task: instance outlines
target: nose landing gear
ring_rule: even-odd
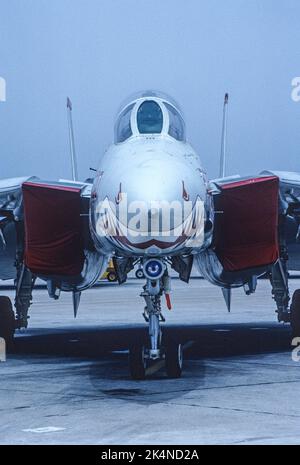
[[[138,380],[145,379],[147,372],[147,367],[160,360],[165,360],[166,373],[169,378],[176,378],[181,377],[183,361],[183,354],[182,345],[173,341],[163,341],[161,323],[165,323],[165,319],[161,312],[161,299],[163,292],[169,295],[170,289],[170,279],[165,266],[161,261],[156,260],[160,264],[156,267],[153,259],[151,264],[152,269],[162,269],[162,276],[155,279],[147,276],[147,270],[144,265],[144,272],[147,279],[146,283],[141,294],[145,301],[146,305],[144,309],[143,316],[149,326],[147,343],[142,342],[134,344],[131,348],[129,354],[129,361],[130,371],[132,378]]]

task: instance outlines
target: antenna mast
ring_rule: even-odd
[[[227,128],[228,106],[228,101],[229,97],[228,93],[226,93],[224,99],[223,114],[222,133],[221,144],[220,165],[219,178],[225,177],[226,173],[226,155],[227,133]]]
[[[68,121],[69,135],[70,151],[71,161],[72,173],[72,177],[73,181],[77,181],[78,179],[77,161],[76,156],[74,138],[73,126],[72,117],[72,103],[68,96],[67,98],[67,113]]]

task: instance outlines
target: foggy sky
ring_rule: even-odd
[[[112,142],[114,118],[120,103],[127,95],[141,90],[154,88],[169,93],[180,103],[185,115],[188,139],[199,153],[210,178],[218,176],[223,95],[229,91],[228,156],[228,173],[252,174],[265,169],[275,169],[300,171],[300,104],[291,99],[291,80],[300,74],[300,2],[296,0],[71,0],[0,0],[0,76],[5,78],[7,85],[7,101],[0,104],[0,130],[1,178],[22,175],[36,175],[46,179],[65,178],[71,175],[65,102],[67,95],[72,99],[75,136],[80,178],[89,177],[89,166],[96,167],[106,147]]]

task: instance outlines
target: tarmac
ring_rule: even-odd
[[[64,293],[58,301],[50,300],[45,289],[35,289],[29,329],[17,333],[14,353],[7,354],[7,361],[0,363],[0,444],[103,444],[107,445],[164,444],[172,445],[199,444],[300,444],[299,426],[300,422],[300,363],[292,359],[290,327],[276,321],[275,306],[271,296],[271,289],[268,280],[259,280],[257,292],[247,297],[241,288],[233,291],[232,311],[228,314],[220,289],[195,276],[188,285],[173,278],[172,311],[167,310],[164,304],[165,334],[181,341],[185,348],[184,370],[181,379],[167,379],[164,369],[164,362],[156,362],[149,370],[145,381],[132,381],[128,369],[128,348],[131,342],[142,333],[146,334],[147,327],[142,317],[143,303],[140,293],[143,281],[131,278],[125,285],[104,282],[82,295],[78,316],[74,321],[71,295]],[[291,279],[291,292],[300,286],[300,279]],[[0,288],[1,294],[13,297],[13,290]]]

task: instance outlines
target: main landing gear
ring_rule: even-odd
[[[286,226],[288,211],[286,211],[279,216],[279,226],[278,230],[279,246],[279,258],[275,264],[271,268],[269,275],[272,288],[272,294],[277,306],[276,312],[279,322],[290,323],[292,331],[292,340],[296,337],[300,337],[300,289],[295,290],[292,299],[291,305],[289,307],[290,297],[289,289],[288,254],[288,250],[286,240]],[[297,207],[297,203],[293,207],[288,208],[293,208],[297,218],[299,219]]]
[[[15,327],[15,317],[11,301],[8,296],[0,296],[0,337],[4,339],[6,344],[6,347],[9,351],[13,346],[13,342]]]
[[[285,264],[281,259],[274,266],[273,264],[271,275],[272,293],[278,309],[276,310],[279,322],[290,323],[291,329],[291,336],[292,340],[297,337],[300,338],[300,289],[295,290],[292,297],[291,305],[289,306],[290,297],[288,283],[288,273]]]
[[[270,279],[272,287],[272,293],[278,310],[276,310],[279,322],[290,323],[291,327],[291,333],[292,339],[299,337],[300,339],[300,289],[295,290],[292,297],[291,305],[289,307],[290,297],[289,288],[288,284],[289,280],[289,276],[287,266],[287,262],[288,258],[286,250],[282,245],[281,250],[281,257],[272,267],[270,275]]]
[[[133,379],[138,380],[146,379],[147,369],[152,364],[160,360],[165,360],[165,364],[167,376],[171,378],[176,378],[181,377],[183,361],[183,354],[182,345],[172,340],[166,341],[163,338],[161,324],[166,321],[161,312],[161,296],[165,294],[168,308],[171,309],[170,296],[169,298],[170,288],[170,278],[168,275],[167,268],[164,262],[158,259],[149,259],[144,263],[143,270],[146,279],[146,283],[143,288],[141,295],[144,299],[146,304],[144,311],[143,316],[149,327],[148,334],[148,342],[141,341],[137,342],[130,347],[129,358],[129,362],[130,372]]]

